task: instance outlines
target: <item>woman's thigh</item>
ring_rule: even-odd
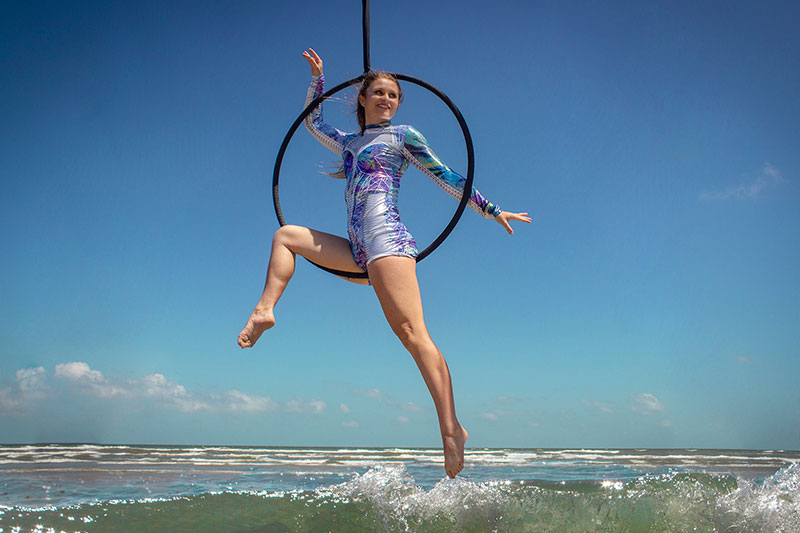
[[[427,332],[425,328],[421,298],[416,273],[416,262],[413,258],[402,256],[388,256],[377,259],[369,264],[369,272],[370,280],[377,295],[390,326],[401,339],[409,335],[422,335],[427,339]]]
[[[285,225],[276,232],[276,237],[280,239],[290,251],[324,267],[342,271],[361,272],[352,255],[349,241],[341,237],[302,226]],[[367,284],[367,279],[351,278],[343,278],[355,283]]]

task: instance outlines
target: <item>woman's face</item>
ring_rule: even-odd
[[[365,95],[359,95],[359,103],[365,108],[365,121],[367,125],[373,124],[377,124],[391,120],[396,112],[400,102],[400,94],[398,86],[394,81],[384,78],[377,78],[368,86]]]

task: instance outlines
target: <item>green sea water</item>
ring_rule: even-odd
[[[242,532],[370,532],[374,531],[463,532],[717,531],[722,532],[800,531],[800,472],[795,453],[750,452],[600,451],[493,450],[473,453],[476,465],[454,481],[436,475],[433,450],[333,450],[207,449],[168,448],[147,452],[131,448],[107,454],[119,461],[87,460],[95,452],[73,449],[75,462],[38,464],[30,452],[4,463],[5,474],[25,475],[31,483],[0,477],[1,502],[14,503],[0,508],[0,531],[138,532],[145,531]],[[37,487],[47,482],[45,497]],[[183,455],[196,461],[173,461]],[[691,463],[689,467],[666,463]]]

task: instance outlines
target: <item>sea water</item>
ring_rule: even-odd
[[[0,445],[0,532],[148,532],[163,531],[222,532],[367,532],[400,531],[427,532],[544,532],[639,531],[800,532],[800,452],[786,451],[607,449],[468,449],[465,470],[454,480],[443,478],[441,449],[291,448],[260,447],[63,445]]]

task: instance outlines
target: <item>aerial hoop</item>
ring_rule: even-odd
[[[470,198],[474,176],[474,150],[471,135],[465,120],[456,106],[449,97],[436,87],[423,80],[411,76],[394,73],[397,79],[415,84],[433,93],[447,105],[457,120],[463,133],[467,151],[467,174],[461,199],[449,223],[435,240],[417,255],[416,262],[421,261],[436,249],[450,234],[458,222]],[[276,159],[273,175],[273,202],[276,215],[281,226],[286,224],[279,201],[279,179],[282,160],[289,143],[298,127],[311,112],[326,99],[344,89],[361,82],[365,74],[370,71],[369,50],[369,0],[362,0],[362,12],[364,73],[360,76],[339,84],[315,99],[305,108],[291,126],[283,140]],[[350,272],[333,269],[308,261],[319,268],[336,275],[351,278],[368,278],[368,274],[364,272]]]

